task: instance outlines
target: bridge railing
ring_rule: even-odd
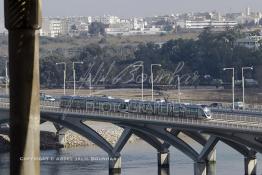
[[[121,120],[123,119],[134,120],[147,121],[151,121],[160,122],[181,124],[191,126],[193,125],[200,126],[224,128],[247,130],[252,131],[256,130],[262,132],[262,118],[258,117],[252,117],[237,115],[228,115],[222,114],[214,115],[212,120],[194,118],[186,117],[174,117],[157,115],[141,114],[130,113],[116,112],[96,110],[86,110],[67,108],[56,108],[48,106],[41,106],[42,110],[47,111],[51,111],[60,113],[69,114],[67,115],[73,114],[85,116],[92,116],[108,118],[116,118]]]
[[[262,112],[262,104],[245,104],[245,109],[236,109],[238,110],[253,111]],[[40,101],[41,105],[50,106],[55,106],[59,107],[60,102],[59,100],[53,101],[48,101],[42,100]],[[209,106],[212,102],[204,101],[195,101],[185,100],[187,101],[183,101],[183,103],[198,104],[204,104]],[[232,109],[232,103],[223,103],[222,102],[223,106],[218,108],[212,108],[215,109],[223,109],[227,110],[228,109]],[[9,98],[0,97],[0,103],[9,103]]]
[[[225,114],[214,114],[211,120],[195,118],[185,117],[175,117],[156,115],[144,114],[132,113],[116,112],[96,110],[87,110],[68,108],[60,108],[59,103],[55,102],[45,102],[41,104],[41,111],[46,112],[50,112],[61,113],[69,115],[71,114],[81,116],[79,117],[91,116],[107,118],[111,119],[114,118],[122,120],[136,120],[146,122],[150,121],[151,122],[159,122],[180,124],[191,126],[198,126],[218,128],[223,128],[238,129],[252,131],[257,131],[262,132],[262,117],[252,117],[245,115]],[[9,103],[0,103],[0,107],[8,109],[9,107]]]

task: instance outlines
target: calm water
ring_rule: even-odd
[[[41,174],[44,175],[108,175],[108,161],[104,160],[90,160],[96,158],[102,159],[107,157],[107,154],[97,147],[90,147],[87,148],[62,149],[58,151],[41,151],[41,157],[50,159],[58,157],[70,159],[72,160],[58,161],[41,161]],[[140,143],[126,145],[122,153],[122,175],[142,175],[147,174],[154,175],[158,175],[157,162],[157,155],[155,150],[144,142],[138,142]],[[244,162],[243,158],[240,154],[224,144],[218,144],[217,149],[217,157],[216,172],[211,175],[244,175]],[[171,160],[170,175],[193,175],[193,162],[180,152],[175,149],[171,149]],[[9,162],[8,158],[9,154],[0,154],[0,175],[5,175],[9,173]],[[258,175],[262,175],[262,156],[258,154]]]

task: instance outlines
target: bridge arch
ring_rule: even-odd
[[[91,141],[106,152],[111,156],[115,156],[113,152],[113,148],[111,144],[109,143],[101,136],[95,131],[94,130],[83,123],[82,120],[78,119],[74,119],[67,117],[61,118],[56,116],[45,114],[44,115],[42,114],[41,116],[44,120],[52,122],[58,124],[75,132],[90,140]]]
[[[230,133],[212,132],[205,132],[208,134],[215,135],[218,137],[223,138],[224,141],[225,139],[227,143],[234,143],[235,145],[231,144],[233,146],[243,153],[243,155],[247,155],[246,154],[250,155],[250,150],[248,151],[249,153],[246,153],[247,150],[246,150],[248,146],[251,149],[256,151],[262,153],[262,149],[261,144],[260,142],[256,140],[257,135],[244,134]],[[242,145],[240,146],[238,146],[238,145]],[[246,149],[244,148],[245,146],[246,148]],[[236,143],[237,145],[236,147]],[[227,142],[228,141],[230,142]]]
[[[157,129],[153,128],[150,126],[145,125],[141,125],[127,124],[125,123],[120,125],[126,126],[139,131],[148,135],[159,138],[164,141],[173,146],[179,150],[190,158],[195,162],[199,161],[198,158],[199,154],[189,145],[179,138],[175,136],[170,133],[165,131],[163,128],[157,127]]]
[[[232,141],[224,138],[217,135],[219,138],[219,140],[232,148],[237,151],[241,154],[246,157],[247,156],[249,155],[249,149],[247,147]],[[207,143],[207,140],[204,136],[199,133],[188,131],[181,131],[189,137],[191,138],[203,146]]]

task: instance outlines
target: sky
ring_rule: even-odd
[[[211,11],[215,10],[221,12],[237,12],[244,11],[244,8],[249,6],[252,11],[262,11],[262,0],[42,0],[43,6],[43,16],[89,16],[109,14],[124,17],[128,17],[137,16],[141,17],[176,13],[185,12],[196,12]],[[3,4],[4,0],[0,0],[0,16],[3,16]]]

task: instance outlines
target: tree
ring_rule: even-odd
[[[92,35],[97,35],[102,34],[100,35],[105,35],[105,26],[106,28],[105,24],[104,24],[100,22],[92,22],[90,26],[89,27],[89,33]]]
[[[166,24],[165,26],[164,24],[163,30],[168,32],[173,31],[173,25],[171,24]]]

